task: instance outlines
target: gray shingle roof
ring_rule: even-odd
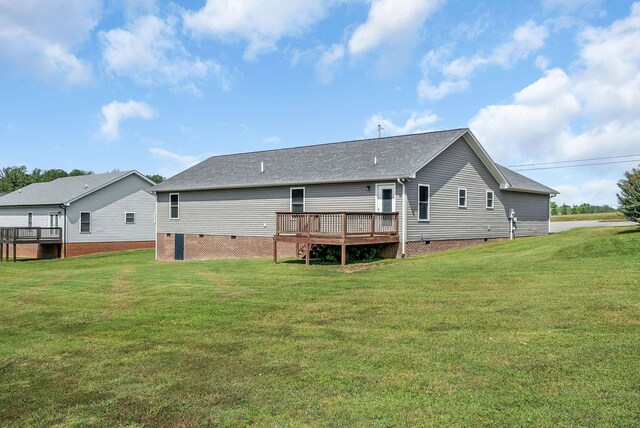
[[[357,181],[393,180],[412,176],[451,144],[470,131],[466,128],[442,131],[362,140],[244,153],[211,157],[155,186],[152,190],[158,192],[224,188],[272,186]],[[522,189],[537,192],[541,189],[549,189],[550,193],[556,192],[534,181],[508,170]],[[506,168],[493,167],[497,175]],[[264,166],[264,172],[260,172],[262,162]],[[494,164],[489,158],[487,162]]]
[[[32,184],[23,188],[0,197],[0,206],[24,206],[47,205],[57,205],[64,204],[96,191],[96,190],[133,173],[138,174],[134,171],[119,172],[59,178],[50,182]]]
[[[311,183],[353,181],[409,177],[432,158],[467,131],[465,128],[445,131],[325,144],[212,157],[170,178],[154,187],[154,191],[189,190],[231,187],[251,187]],[[264,162],[264,173],[261,172],[261,162]],[[377,158],[377,166],[373,163]]]
[[[513,189],[506,189],[515,191],[520,190],[548,194],[558,194],[559,192],[542,184],[531,179],[505,167],[498,164],[496,164]]]

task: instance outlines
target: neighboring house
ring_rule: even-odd
[[[0,197],[0,228],[36,228],[32,229],[18,229],[24,242],[29,242],[29,237],[35,239],[38,228],[43,228],[37,236],[44,238],[35,244],[19,243],[16,248],[17,257],[45,257],[54,255],[64,257],[109,251],[153,247],[155,239],[155,198],[149,191],[154,183],[136,171],[119,172],[60,178],[50,182],[33,184]],[[45,241],[44,236],[51,238]]]
[[[468,128],[435,132],[211,157],[154,187],[157,198],[158,233],[157,238],[157,260],[241,257],[270,257],[274,249],[274,234],[283,243],[285,255],[296,255],[295,243],[349,244],[393,241],[387,254],[401,256],[418,254],[510,237],[512,209],[517,220],[516,237],[549,234],[549,201],[556,191],[494,163]],[[307,235],[348,231],[349,235],[368,230],[368,223],[372,230],[368,239],[363,233],[357,241],[347,242],[343,239],[305,240]],[[366,212],[398,212],[395,216],[380,217]],[[351,212],[342,221],[339,213],[333,219],[327,212]],[[304,212],[322,213],[302,218]],[[376,241],[377,231],[386,238]],[[335,223],[344,221],[345,229]]]

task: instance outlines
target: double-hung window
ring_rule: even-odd
[[[28,215],[28,226],[29,228],[33,227],[33,213],[29,212]]]
[[[467,193],[467,189],[463,187],[459,187],[461,188],[458,188],[458,207],[461,208],[466,208],[467,206],[467,198],[468,200]]]
[[[177,193],[174,193],[170,194],[170,219],[179,219],[179,194]]]
[[[487,190],[486,193],[486,208],[489,209],[493,209],[494,207],[494,192],[490,190]]]
[[[135,213],[133,212],[126,212],[125,215],[125,224],[135,224]]]
[[[80,215],[80,233],[91,233],[91,213],[89,212],[81,212]]]
[[[305,212],[305,188],[290,188],[290,212]]]
[[[419,220],[424,221],[429,221],[430,217],[430,185],[418,184],[418,202]]]

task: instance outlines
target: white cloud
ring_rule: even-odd
[[[198,156],[190,155],[180,155],[159,147],[154,147],[148,149],[154,159],[162,162],[162,166],[159,168],[158,173],[168,178],[200,162],[202,158]]]
[[[410,116],[403,125],[397,125],[390,120],[384,117],[382,113],[376,114],[367,119],[363,133],[368,137],[378,136],[378,125],[381,125],[384,129],[382,134],[383,136],[408,134],[422,132],[426,132],[432,129],[429,127],[439,120],[438,116],[430,112],[412,112]],[[390,116],[397,116],[391,111]]]
[[[131,77],[136,82],[149,85],[160,83],[169,83],[196,95],[201,94],[194,80],[203,80],[210,76],[217,78],[223,90],[228,90],[230,86],[229,79],[220,65],[210,60],[202,60],[189,54],[181,42],[176,30],[177,22],[175,17],[170,17],[164,20],[154,16],[144,16],[137,19],[123,28],[119,28],[100,33],[100,37],[103,47],[103,57],[107,70],[115,75]]]
[[[270,136],[272,137],[267,137],[263,139],[263,142],[266,144],[272,145],[276,145],[280,143],[282,141],[280,137],[276,136]]]
[[[589,203],[593,205],[597,205],[612,204],[612,195],[616,193],[618,189],[616,180],[600,179],[595,180],[587,180],[576,185],[564,184],[560,184],[552,186],[556,191],[557,189],[560,193],[555,200],[560,205],[565,203],[569,205],[579,205],[583,203]]]
[[[87,40],[91,30],[96,26],[100,17],[102,5],[101,0],[71,0],[63,2],[44,2],[36,0],[0,1],[0,60],[13,67],[26,70],[44,80],[58,81],[68,85],[85,84],[91,80],[92,73],[90,64],[80,59],[74,54],[74,50]]]
[[[226,39],[241,39],[248,43],[244,55],[245,59],[256,59],[259,55],[276,49],[277,41],[286,36],[296,36],[305,32],[318,21],[324,17],[327,9],[338,1],[314,0],[301,1],[297,0],[284,0],[274,3],[262,0],[208,0],[203,8],[195,12],[187,11],[183,14],[185,26],[198,36],[208,35]]]
[[[510,68],[517,62],[528,57],[532,53],[543,47],[548,34],[547,28],[530,20],[516,28],[508,40],[493,48],[488,55],[477,54],[470,57],[460,57],[450,61],[445,60],[450,54],[451,47],[447,46],[428,52],[422,60],[423,77],[419,83],[417,91],[420,98],[428,100],[438,100],[452,93],[464,91],[469,87],[469,78],[478,68],[496,65],[506,69]],[[442,75],[441,83],[433,84],[430,76],[435,71]]]
[[[545,76],[515,94],[509,103],[488,106],[480,110],[470,122],[470,127],[497,160],[506,163],[564,160],[623,155],[637,152],[640,129],[640,101],[637,96],[640,92],[640,51],[636,42],[640,39],[640,2],[632,6],[630,15],[604,28],[588,28],[580,34],[581,49],[578,60],[570,66],[570,73],[557,68],[545,72]],[[628,168],[629,164],[613,164],[602,167],[577,168],[570,173],[574,177],[586,173],[593,177],[610,182]],[[594,184],[584,184],[570,191],[590,192],[599,197]],[[607,203],[613,203],[614,191],[603,185],[597,188],[608,193]]]
[[[403,45],[416,36],[416,34],[425,21],[438,7],[442,2],[438,0],[404,0],[400,2],[396,0],[373,0],[369,12],[367,21],[356,28],[348,43],[349,52],[355,55],[368,52],[384,44]]]
[[[316,75],[321,83],[325,84],[329,84],[333,81],[334,75],[337,71],[341,61],[345,55],[345,50],[342,44],[335,44],[329,48],[324,48],[319,60],[318,61],[315,66]]]
[[[150,120],[158,115],[147,103],[130,100],[125,102],[114,101],[102,107],[101,111],[103,118],[103,123],[100,129],[100,134],[107,139],[115,139],[119,138],[119,129],[120,123],[124,120],[134,118],[140,118]]]

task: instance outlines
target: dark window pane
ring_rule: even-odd
[[[83,233],[88,233],[91,231],[90,218],[90,213],[81,213],[80,222],[80,231]]]
[[[304,195],[305,189],[291,189],[291,212],[304,212]]]
[[[420,186],[419,189],[419,201],[422,202],[427,202],[428,198],[428,187],[424,186]]]
[[[135,223],[135,213],[126,213],[126,220],[125,218],[126,223]]]
[[[428,203],[420,203],[419,206],[419,219],[425,220],[428,219]]]
[[[171,208],[171,212],[170,217],[173,218],[178,218],[179,214],[178,207],[176,206],[172,206]]]
[[[176,205],[178,204],[179,196],[180,195],[174,194],[173,194],[170,196],[171,200],[171,205]]]

